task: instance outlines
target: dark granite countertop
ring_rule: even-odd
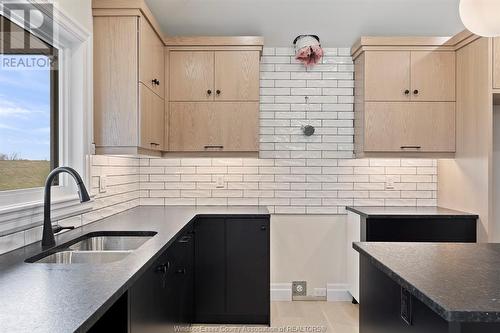
[[[56,237],[57,244],[64,243],[89,232],[98,231],[157,231],[156,235],[121,261],[107,264],[75,264],[71,265],[57,264],[25,263],[24,260],[41,252],[40,242],[35,243],[0,256],[0,332],[65,332],[84,331],[93,325],[97,320],[140,276],[160,255],[170,244],[175,236],[197,215],[269,215],[268,209],[260,207],[143,207],[135,208],[71,231]]]
[[[409,290],[416,297],[447,321],[452,322],[500,322],[500,244],[488,243],[476,244],[454,243],[354,243],[353,247],[363,255],[367,255],[372,263],[398,283]]]
[[[432,217],[447,218],[478,218],[478,215],[444,208],[434,206],[430,207],[386,207],[378,206],[374,207],[354,206],[347,206],[346,210],[353,212],[367,218],[407,218],[411,217],[420,218]]]

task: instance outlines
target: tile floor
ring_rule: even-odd
[[[308,301],[295,301],[293,302],[272,302],[271,309],[271,327],[257,326],[207,325],[195,325],[191,327],[190,332],[199,333],[301,333],[359,333],[358,320],[358,305],[354,305],[350,302],[330,302]]]

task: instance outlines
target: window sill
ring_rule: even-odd
[[[0,208],[0,236],[2,236],[38,226],[43,224],[43,201],[33,201],[15,205],[4,206]],[[66,195],[56,198],[54,198],[51,205],[52,219],[54,221],[81,214],[91,211],[93,207],[93,195],[91,201],[87,203],[80,203],[78,195]]]

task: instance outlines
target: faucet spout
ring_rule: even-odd
[[[87,191],[83,181],[79,174],[73,168],[67,167],[60,167],[53,170],[48,176],[46,180],[44,191],[44,219],[42,241],[42,248],[45,249],[52,247],[55,245],[54,231],[52,227],[51,218],[51,188],[53,181],[58,174],[63,173],[67,173],[71,175],[77,183],[80,200],[81,203],[85,202],[90,201],[90,197]]]

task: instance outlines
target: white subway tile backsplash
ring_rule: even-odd
[[[97,175],[112,165],[116,169],[125,164],[127,173],[122,180],[116,176],[114,185],[141,183],[141,204],[161,204],[163,198],[165,205],[267,205],[271,213],[288,214],[345,214],[345,205],[377,206],[381,205],[412,206],[418,205],[427,206],[436,204],[437,190],[437,162],[430,159],[353,159],[354,111],[353,104],[354,70],[349,48],[325,48],[325,56],[321,64],[307,69],[295,60],[293,47],[275,48],[265,47],[261,63],[260,146],[259,158],[168,158],[156,159],[142,158],[133,162],[120,158],[102,158],[96,163]],[[315,134],[309,138],[303,135],[301,127],[309,124],[316,128]],[[117,194],[121,191],[131,191],[134,187],[116,187]],[[223,177],[223,188],[217,188],[219,177]],[[386,186],[389,179],[393,185],[393,189],[387,191]],[[140,166],[140,172],[133,169],[133,165]]]

